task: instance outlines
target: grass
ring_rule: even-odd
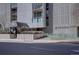
[[[59,40],[62,39],[60,40],[67,39],[77,39],[78,37],[74,35],[71,35],[67,34],[69,35],[65,34],[56,34],[58,35],[54,34],[47,34],[47,36],[51,39]]]

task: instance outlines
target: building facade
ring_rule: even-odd
[[[9,28],[10,29],[9,31],[11,32],[11,29],[14,29],[14,31],[17,31],[18,28],[25,28],[22,30],[28,31],[26,30],[33,31],[42,31],[46,33],[53,34],[54,36],[54,34],[58,35],[62,34],[60,35],[69,35],[73,36],[73,35],[77,37],[79,36],[79,4],[77,3],[11,3],[13,4],[7,3],[4,3],[0,4],[0,30],[2,27],[3,31],[5,28]],[[18,33],[19,32],[15,33],[18,34]]]
[[[79,19],[78,21],[79,17],[79,4],[66,3],[60,4],[61,3],[57,4],[53,4],[53,34],[60,34],[65,35],[63,34],[74,36],[79,36],[79,27],[78,29],[79,23]]]

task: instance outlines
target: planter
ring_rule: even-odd
[[[17,39],[28,40],[33,40],[33,34],[17,34]]]

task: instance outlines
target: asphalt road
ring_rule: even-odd
[[[0,55],[78,55],[79,53],[79,44],[63,43],[9,43],[1,42],[0,45]]]

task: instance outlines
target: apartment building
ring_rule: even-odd
[[[43,3],[31,3],[23,4],[25,3],[21,4],[23,3],[16,5],[18,6],[18,10],[17,13],[18,11],[17,15],[18,13],[17,18],[17,22],[20,23],[24,23],[28,25],[27,28],[28,26],[29,30],[43,31],[47,33],[53,33],[53,27],[52,29],[53,25],[53,5],[51,2],[50,4],[46,3],[47,4]],[[29,5],[29,9],[28,7]],[[26,18],[27,18],[27,19],[26,20]]]
[[[46,27],[45,22],[45,4],[39,3],[31,4],[33,3],[17,3],[19,4],[15,3],[10,3],[12,4],[8,3],[3,3],[5,4],[0,4],[0,10],[1,8],[0,12],[1,11],[0,15],[1,13],[0,21],[1,25],[0,25],[2,28],[0,28],[1,29],[2,29],[1,32],[2,33],[3,33],[2,30],[8,28],[9,30],[8,29],[9,33],[10,35],[11,33],[11,37],[14,33],[15,31],[17,35],[19,33],[17,31],[20,27],[20,30],[23,29],[26,31],[31,31],[29,30],[34,31],[42,31],[42,29]],[[14,36],[17,37],[17,36],[18,35]],[[22,32],[21,30],[20,32]]]
[[[69,35],[73,36],[73,35],[77,37],[79,36],[79,19],[78,21],[79,17],[79,12],[78,14],[79,10],[79,4],[77,3],[11,3],[11,4],[9,3],[5,3],[3,4],[4,3],[0,4],[0,12],[1,10],[0,15],[0,29],[3,28],[3,30],[6,26],[6,28],[10,28],[9,32],[10,30],[10,33],[13,29],[16,33],[17,34],[18,34],[23,31],[25,32],[26,31],[31,31],[29,32],[34,31],[43,31],[45,33],[53,34],[54,36],[54,34],[58,35],[62,34],[60,35]],[[19,32],[16,31],[18,30]]]
[[[25,3],[21,4],[23,3],[20,4],[20,3],[16,6],[18,6],[17,16],[18,28],[19,29],[21,29],[19,32],[23,34],[24,33],[28,34],[27,33],[29,34],[30,33],[34,35],[34,37],[37,37],[40,36],[38,37],[43,36],[45,35],[40,34],[43,33],[43,31],[46,27],[46,5],[42,3],[29,3],[23,4]],[[36,34],[35,36],[35,33],[41,33],[39,34],[41,35],[37,34],[39,35]],[[29,7],[28,8],[28,6],[29,6]]]
[[[46,17],[45,19],[46,13],[45,15],[46,11],[45,8],[45,4],[39,3],[35,3],[31,4],[33,3],[29,3],[23,4],[25,3],[21,4],[23,3],[20,4],[20,3],[16,6],[18,6],[17,17],[17,21],[18,23],[22,23],[26,24],[28,28],[26,29],[33,30],[37,30],[37,31],[42,29],[43,28],[47,27],[46,26],[45,21]],[[28,8],[28,6],[29,6],[29,7]]]
[[[47,4],[39,3],[41,4],[37,3],[33,3],[35,4],[30,4],[29,5],[30,10],[29,8],[30,13],[28,13],[28,9],[26,14],[28,14],[27,17],[29,14],[30,18],[29,16],[27,19],[31,20],[29,22],[27,21],[25,22],[28,22],[30,27],[30,28],[34,29],[32,28],[38,29],[36,30],[42,29],[42,31],[44,31],[46,33],[58,34],[65,35],[69,35],[74,36],[72,35],[77,36],[79,35],[78,33],[79,31],[78,27],[79,29],[78,24],[79,26],[78,21],[79,23],[78,18],[79,14],[78,16],[79,8],[79,4],[75,3],[77,4],[67,3],[45,3]],[[23,6],[24,5],[24,6],[29,4],[23,4],[23,5],[22,4],[18,4],[22,6]],[[23,7],[20,7],[21,9],[17,9],[21,11],[22,9]],[[26,17],[27,16],[21,16],[25,18],[26,18]],[[38,17],[40,13],[41,17]],[[25,8],[22,10],[24,11],[25,9]],[[28,7],[27,5],[26,10]],[[22,19],[19,17],[18,17],[18,18]],[[21,13],[22,15],[22,12],[20,12]]]

